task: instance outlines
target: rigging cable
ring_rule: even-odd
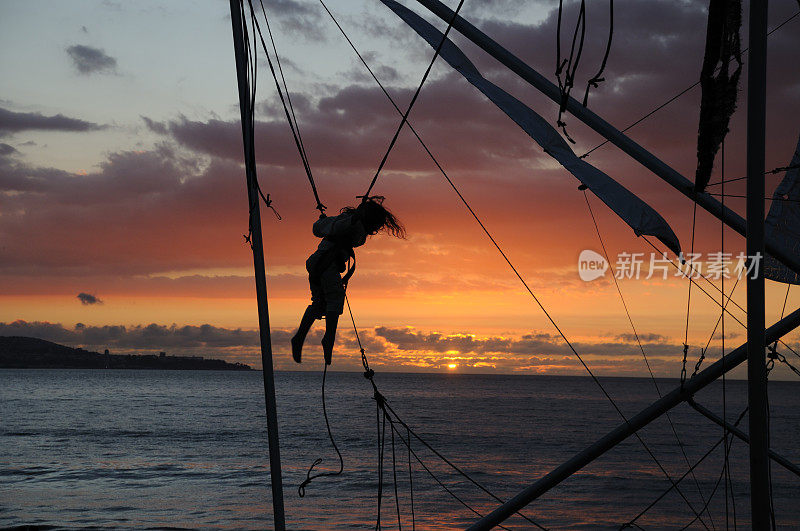
[[[688,261],[680,257],[684,265],[688,264],[690,268],[689,275],[686,276],[689,279],[688,288],[686,313],[685,334],[683,349],[683,356],[682,367],[680,376],[681,388],[683,389],[686,378],[686,374],[687,356],[689,347],[688,342],[688,332],[689,328],[691,295],[693,282],[691,276],[694,272],[694,268],[692,265],[694,258],[694,251],[696,227],[696,216],[697,212],[696,191],[693,194],[693,208],[692,221],[691,240],[689,257]]]
[[[643,516],[668,494],[673,490],[671,486],[665,490],[652,502],[629,521],[621,526],[620,529],[635,527],[641,529],[635,522]],[[725,438],[720,438],[703,456],[698,459],[692,467],[679,478],[677,480],[678,484],[689,475],[689,472],[697,468],[704,460],[710,456],[717,447],[725,441]],[[749,408],[746,407],[734,424],[735,427],[740,423]]]
[[[695,286],[717,305],[720,306],[720,303],[698,283],[692,279]],[[694,270],[692,271],[714,288],[718,292],[722,293],[719,287],[714,284],[704,275],[700,271]],[[667,252],[659,249],[646,235],[641,237],[657,252],[665,256]],[[782,339],[778,339],[777,342],[800,358],[800,354]],[[746,328],[746,324],[732,313],[726,309],[726,313],[736,321],[741,327]],[[729,297],[728,300],[737,308],[746,314],[746,310],[734,300]],[[673,261],[671,259],[670,262],[679,272],[683,272],[680,266]],[[796,371],[800,376],[800,370]]]
[[[694,88],[700,85],[700,79],[673,96],[663,103],[654,108],[644,115],[621,130],[624,133],[653,115],[657,112],[675,101]],[[768,37],[796,18],[800,15],[800,10],[786,19],[767,33]],[[583,154],[580,158],[585,158],[590,154],[609,143],[609,140],[605,140]],[[743,54],[750,48],[746,47],[740,52]],[[800,8],[800,0],[798,0],[798,5]]]
[[[648,371],[652,382],[656,390],[659,400],[663,397],[655,377],[635,326],[631,315],[615,274],[612,273],[612,278],[621,302]],[[599,226],[590,203],[585,187],[581,185],[584,196],[597,236],[606,259],[607,263],[611,263],[610,257],[606,248],[600,231]],[[668,411],[665,414],[673,434],[680,449],[687,467],[691,466],[683,444],[679,436],[676,428]],[[692,469],[690,469],[691,474],[698,493],[703,503],[706,501],[699,483]],[[713,527],[713,518],[708,511],[708,515]]]
[[[440,52],[443,45],[448,41],[447,37],[463,5],[465,0],[460,0],[458,5],[450,20],[441,40],[409,104],[407,109],[404,114],[378,167],[374,176],[362,199],[366,201],[380,174],[389,156],[395,145],[400,133],[407,122],[408,117],[415,103]]]
[[[422,438],[406,424],[388,403],[386,399],[379,391],[374,381],[375,372],[370,366],[354,319],[354,315],[347,294],[345,300],[353,327],[354,332],[361,355],[361,359],[364,370],[363,376],[369,381],[373,389],[379,416],[381,411],[390,418],[390,424],[393,428],[395,423],[400,424],[411,435],[418,440],[435,455],[452,469],[485,493],[502,504],[506,501],[496,495],[447,458]],[[409,451],[440,486],[458,501],[480,517],[483,516],[462,500],[440,481],[426,466],[411,447],[409,437],[409,443],[405,442],[398,430],[398,435],[407,447]],[[538,528],[546,531],[546,528],[542,526],[518,510],[516,514]],[[382,485],[382,479],[379,487],[379,493]],[[379,461],[382,466],[382,456]]]

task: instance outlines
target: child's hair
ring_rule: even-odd
[[[399,220],[382,204],[384,200],[384,196],[374,196],[365,198],[357,207],[345,207],[340,211],[343,213],[357,213],[361,215],[367,232],[371,234],[375,234],[383,230],[387,233],[399,238],[406,238],[406,233],[405,228]]]

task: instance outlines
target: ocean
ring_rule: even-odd
[[[0,370],[0,527],[35,525],[63,528],[204,528],[267,529],[272,527],[263,389],[261,372],[94,370]],[[502,499],[510,497],[619,424],[620,417],[588,377],[378,373],[375,380],[388,401],[408,425],[445,456]],[[311,481],[303,499],[296,493],[310,463],[322,457],[321,470],[338,469],[338,461],[328,439],[321,404],[321,372],[281,372],[276,377],[287,521],[289,529],[374,529],[377,515],[378,455],[375,401],[369,384],[359,373],[328,373],[327,404],[332,430],[344,457],[344,474]],[[616,529],[633,518],[671,484],[637,440],[632,437],[527,507],[524,513],[547,529]],[[382,529],[398,529],[394,480],[395,472],[402,529],[463,529],[478,516],[448,494],[412,456],[410,489],[407,448],[396,438],[393,473],[391,440],[387,426],[381,518]],[[697,512],[709,501],[701,524],[682,497],[673,490],[635,523],[645,529],[726,528],[724,482],[711,494],[724,466],[721,445],[678,488]],[[772,448],[794,463],[800,463],[800,382],[770,382]],[[692,464],[722,437],[722,430],[683,404],[674,410],[671,418]],[[727,527],[743,527],[749,527],[747,446],[736,439],[731,446]],[[483,515],[498,504],[413,440],[412,448],[435,476],[472,509]],[[800,529],[800,479],[773,463],[774,513],[779,529]],[[688,468],[667,420],[662,418],[639,433],[671,477],[678,478]],[[652,381],[642,378],[603,378],[604,385],[628,416],[657,398]],[[727,418],[734,420],[746,404],[746,381],[727,381]],[[718,383],[697,395],[697,401],[718,413],[722,411],[722,385]],[[530,529],[532,524],[516,516],[506,523],[508,529]],[[658,380],[663,393],[679,383],[675,380]]]

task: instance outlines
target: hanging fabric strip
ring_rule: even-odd
[[[784,241],[789,248],[793,250],[795,254],[800,254],[800,139],[794,155],[784,178],[774,192],[771,206],[765,221],[765,229],[766,237],[774,241]],[[764,266],[765,278],[778,282],[793,284],[800,284],[800,276],[772,257],[767,254]]]
[[[702,92],[697,144],[697,155],[698,161],[695,180],[695,190],[699,192],[704,191],[710,179],[716,155],[722,142],[729,130],[729,121],[737,106],[738,84],[742,68],[740,41],[739,35],[742,19],[742,9],[741,0],[710,0],[707,29],[705,52],[700,78]],[[731,74],[731,64],[735,60],[736,66]]]
[[[680,254],[680,244],[678,238],[664,219],[651,207],[609,176],[577,156],[558,132],[547,121],[521,102],[483,77],[474,65],[452,41],[447,40],[441,48],[440,56],[486,96],[526,132],[549,155],[555,159],[586,186],[627,224],[631,227],[636,235],[650,235],[657,238],[676,254]],[[410,26],[432,46],[438,46],[442,38],[441,32],[417,15],[393,0],[380,0]]]

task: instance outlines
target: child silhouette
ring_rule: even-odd
[[[322,214],[313,226],[313,234],[322,239],[317,249],[306,261],[311,294],[311,303],[306,309],[300,323],[298,330],[291,340],[293,358],[297,363],[301,362],[302,347],[310,329],[316,319],[326,318],[326,331],[321,341],[326,365],[331,365],[332,353],[339,316],[343,311],[346,285],[355,270],[355,257],[353,249],[366,243],[367,236],[376,234],[382,230],[398,238],[405,238],[405,229],[396,217],[382,205],[384,197],[375,196],[364,199],[357,207],[344,207],[338,216],[329,217]],[[348,267],[352,257],[352,264]]]

